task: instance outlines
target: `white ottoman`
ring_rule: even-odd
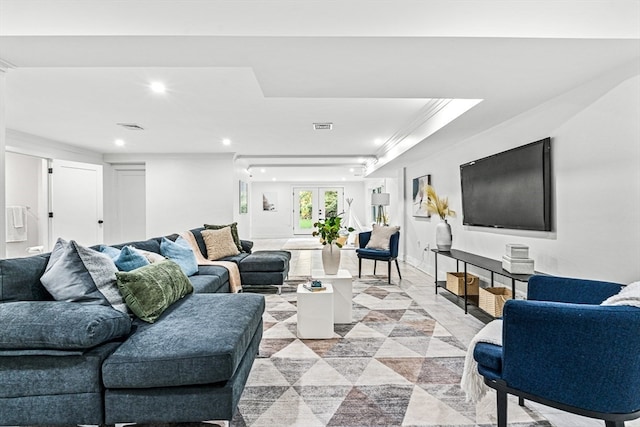
[[[334,309],[333,286],[328,283],[322,283],[327,289],[323,291],[313,292],[304,288],[303,284],[299,284],[297,290],[297,337],[304,339],[325,339],[332,338],[334,333],[333,325]]]
[[[339,324],[347,324],[352,323],[352,302],[353,296],[352,275],[348,270],[342,269],[338,270],[337,275],[326,275],[322,269],[312,269],[312,280],[319,280],[324,284],[325,280],[333,285],[334,295],[334,323]]]

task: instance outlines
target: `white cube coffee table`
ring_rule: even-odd
[[[304,288],[303,284],[299,284],[297,288],[297,337],[305,339],[325,339],[332,338],[334,334],[334,297],[333,286],[329,283],[322,283],[327,289],[323,291],[313,292]]]
[[[325,282],[333,284],[334,294],[334,323],[341,324],[345,324],[352,323],[352,300],[353,296],[352,277],[348,270],[343,269],[339,269],[337,275],[326,275],[322,269],[312,269],[312,280],[319,280],[324,284]]]

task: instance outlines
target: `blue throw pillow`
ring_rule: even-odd
[[[115,260],[120,255],[121,251],[120,249],[102,244],[102,245],[99,246],[99,251],[109,256],[111,259]]]
[[[131,246],[126,246],[122,248],[118,257],[114,259],[115,264],[118,270],[127,272],[150,264],[146,257],[138,250]]]
[[[189,243],[181,237],[178,237],[175,243],[163,236],[160,246],[160,250],[161,254],[178,264],[186,276],[191,276],[198,272],[198,267],[195,255]]]

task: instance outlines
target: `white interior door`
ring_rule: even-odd
[[[294,235],[311,235],[314,230],[313,224],[319,220],[331,216],[335,216],[343,212],[344,202],[344,189],[341,187],[294,187],[293,191],[294,221]]]
[[[128,165],[123,167],[118,166],[114,167],[115,175],[116,215],[114,227],[117,242],[125,242],[146,239],[146,181],[144,165]]]
[[[55,160],[51,160],[49,178],[50,198],[50,219],[49,236],[50,248],[54,245],[58,237],[68,240],[74,240],[83,245],[95,245],[103,242],[103,174],[101,165]]]

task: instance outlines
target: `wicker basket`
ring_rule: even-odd
[[[464,280],[465,274],[460,272],[447,272],[446,289],[455,294],[458,295],[464,296],[465,292],[465,287]],[[467,295],[478,295],[479,291],[479,277],[469,273],[467,273]]]
[[[480,308],[494,317],[501,317],[502,315],[504,305],[507,300],[512,298],[512,291],[505,287],[489,287],[487,288],[480,288],[479,297],[479,306]]]

